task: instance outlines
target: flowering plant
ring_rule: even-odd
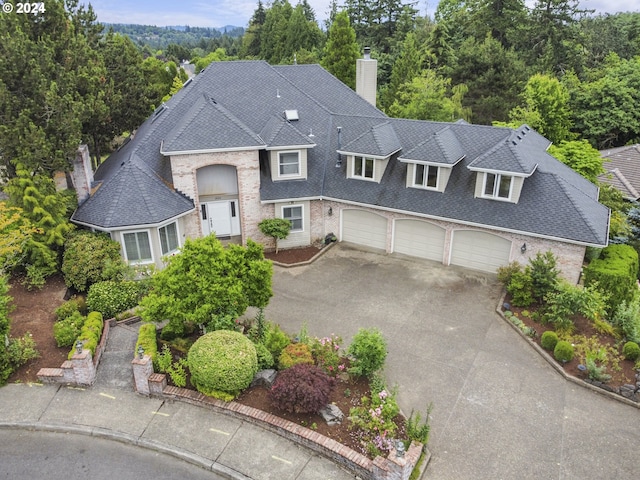
[[[315,338],[311,342],[311,351],[316,365],[330,375],[335,376],[339,373],[346,370],[346,365],[342,362],[341,349],[342,338],[332,333],[329,337]]]
[[[349,419],[351,422],[351,428],[358,428],[360,431],[361,438],[369,453],[373,456],[389,452],[393,446],[392,440],[397,428],[394,418],[399,414],[399,407],[396,400],[396,392],[384,388],[378,392],[372,391],[371,397],[362,397],[360,405],[350,410]]]

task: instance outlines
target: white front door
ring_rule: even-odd
[[[222,237],[236,235],[240,235],[240,227],[238,207],[238,200],[225,200],[221,201],[201,203],[201,213],[203,232],[204,236],[214,233],[218,237]]]

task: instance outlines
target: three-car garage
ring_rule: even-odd
[[[356,244],[387,251],[387,239],[391,234],[391,246],[390,251],[416,257],[464,267],[477,270],[495,273],[498,267],[509,264],[511,255],[512,241],[495,234],[473,229],[456,229],[451,232],[447,243],[447,230],[441,226],[425,220],[401,218],[391,220],[384,216],[370,211],[359,209],[343,209],[341,220],[341,240]]]

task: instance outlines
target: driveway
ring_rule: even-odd
[[[311,266],[286,269],[274,267],[274,296],[266,312],[268,319],[280,324],[287,331],[298,332],[305,321],[310,335],[323,336],[333,333],[341,335],[347,344],[360,327],[377,327],[384,333],[389,349],[385,372],[389,384],[399,384],[399,404],[407,416],[414,409],[422,412],[433,401],[432,432],[429,447],[433,455],[425,478],[442,480],[485,479],[597,479],[635,476],[640,460],[636,450],[640,444],[640,411],[567,382],[548,365],[495,311],[502,290],[494,276],[400,256],[379,254],[339,243]]]

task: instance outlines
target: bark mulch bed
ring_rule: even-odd
[[[274,252],[265,252],[265,258],[280,263],[289,265],[309,261],[322,250],[321,246],[312,245],[304,247],[279,250],[277,254]]]

